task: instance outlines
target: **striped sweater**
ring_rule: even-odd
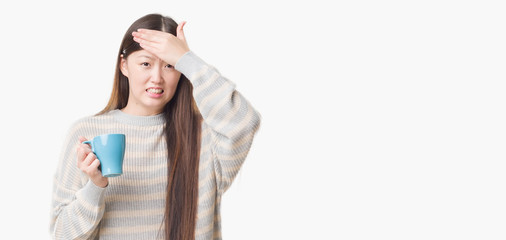
[[[75,122],[71,127],[66,138],[54,178],[50,228],[53,239],[163,239],[163,224],[167,179],[167,150],[163,131],[164,119],[161,114],[153,116],[132,116],[117,109],[102,115],[86,117]],[[223,194],[231,184],[247,155],[260,122],[260,116],[240,93],[236,91],[234,83],[221,76],[219,72],[190,51],[177,62],[175,68],[190,79],[194,87],[194,96],[204,120],[202,125],[200,161],[199,166],[198,213],[196,227],[196,239],[221,239],[220,212],[220,203]],[[79,135],[89,139],[105,133],[122,133],[126,135],[126,148],[123,175],[109,179],[109,185],[104,188],[97,187],[77,166],[76,146]]]

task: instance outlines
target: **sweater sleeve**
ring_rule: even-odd
[[[79,132],[79,122],[76,122],[71,128],[66,138],[60,157],[57,170],[54,176],[53,183],[52,203],[50,229],[51,233],[53,239],[91,239],[97,232],[97,227],[104,213],[105,207],[105,201],[104,196],[105,188],[98,187],[81,172],[77,165],[76,145],[78,140]]]
[[[260,115],[242,95],[236,89],[235,84],[222,76],[217,69],[205,62],[191,51],[189,51],[179,59],[175,66],[175,68],[187,77],[192,83],[194,88],[193,93],[197,105],[201,113],[205,123],[210,127],[214,140],[213,150],[215,171],[217,180],[218,190],[220,194],[226,191],[231,184],[241,167],[250,149],[254,136],[260,125]]]

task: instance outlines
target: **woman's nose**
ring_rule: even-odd
[[[153,70],[151,76],[151,82],[158,83],[162,82],[163,81],[162,70],[163,69],[157,68],[153,68]]]

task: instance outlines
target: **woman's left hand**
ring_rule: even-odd
[[[175,36],[169,33],[155,30],[143,29],[139,29],[135,32],[132,33],[134,41],[138,42],[142,48],[150,52],[155,55],[162,60],[174,67],[177,62],[189,49],[184,35],[183,28],[186,23],[187,22],[183,22],[178,25],[176,32],[177,35]]]

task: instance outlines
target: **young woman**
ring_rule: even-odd
[[[83,118],[74,123],[68,133],[55,176],[52,209],[51,234],[56,239],[221,239],[220,224],[220,204],[222,195],[231,184],[247,155],[260,122],[260,116],[245,98],[235,90],[234,83],[225,78],[213,67],[202,60],[188,48],[183,31],[184,22],[179,25],[171,18],[156,14],[149,14],[135,21],[125,34],[119,51],[112,94],[106,107],[97,115]],[[103,177],[98,167],[100,163],[87,144],[81,144],[86,140],[105,133],[122,133],[126,135],[126,150],[122,175],[114,178]]]

